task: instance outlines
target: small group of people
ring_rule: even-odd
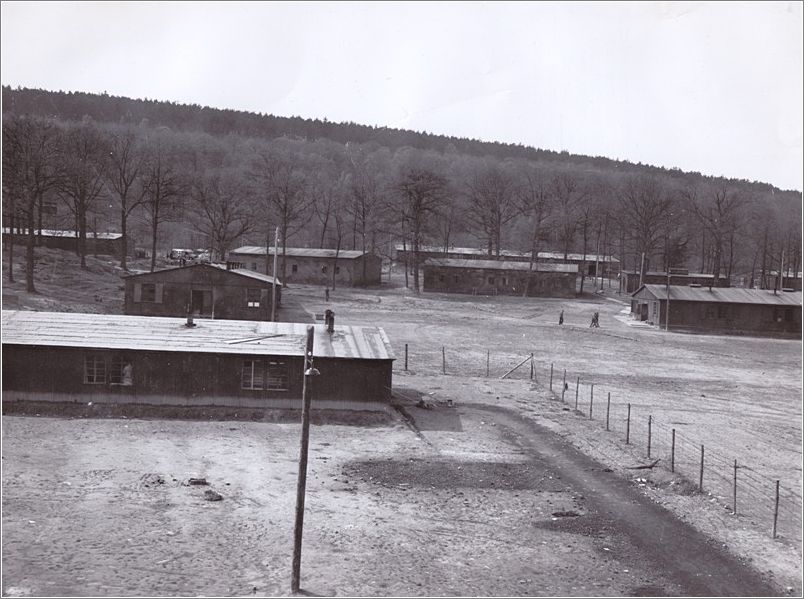
[[[599,312],[594,312],[593,316],[591,321],[590,328],[599,328]],[[562,309],[559,316],[559,325],[563,325],[564,321],[564,312]]]

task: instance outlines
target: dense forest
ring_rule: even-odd
[[[527,147],[322,120],[291,118],[97,94],[3,88],[3,225],[28,231],[26,279],[32,291],[35,230],[63,227],[79,231],[76,250],[83,259],[86,236],[96,231],[117,231],[151,252],[153,266],[158,251],[187,244],[211,248],[220,261],[238,244],[265,244],[278,226],[282,245],[367,250],[390,256],[393,242],[403,242],[415,251],[422,244],[482,246],[493,258],[503,249],[613,254],[629,269],[680,267],[743,278],[746,285],[758,284],[783,262],[797,273],[801,266],[801,194],[757,182],[712,177],[670,169]],[[418,289],[418,268],[414,268],[414,286]]]

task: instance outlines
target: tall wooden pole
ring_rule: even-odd
[[[300,584],[301,548],[302,544],[303,525],[309,440],[309,432],[311,393],[311,384],[310,377],[318,373],[313,367],[313,350],[314,328],[310,324],[307,328],[307,334],[303,376],[302,430],[300,448],[295,519],[291,590],[294,594],[299,592]]]
[[[276,323],[276,296],[277,274],[278,246],[279,227],[276,227],[275,232],[275,238],[274,251],[273,266],[272,277],[273,275],[272,294],[272,308],[271,321]],[[267,262],[267,255],[266,260]]]

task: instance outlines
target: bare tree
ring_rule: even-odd
[[[158,139],[155,144],[147,149],[146,163],[143,171],[144,193],[143,206],[145,210],[145,219],[150,229],[152,237],[150,272],[155,270],[156,262],[158,231],[160,225],[178,218],[187,190],[187,185],[180,173],[175,157],[171,155],[170,149]]]
[[[347,203],[347,209],[352,221],[352,249],[357,249],[359,240],[359,246],[362,252],[375,251],[374,239],[378,230],[379,218],[383,200],[380,181],[370,160],[357,151],[352,152],[347,143],[347,153],[349,160],[348,182],[351,195],[351,201]],[[363,281],[366,277],[366,261],[363,259]]]
[[[627,180],[621,189],[619,199],[620,219],[632,242],[637,256],[644,254],[646,258],[644,264],[640,259],[640,277],[642,278],[655,252],[663,247],[666,236],[666,232],[672,221],[675,202],[671,196],[657,179],[646,177],[632,177]]]
[[[574,241],[577,230],[579,210],[587,196],[586,192],[572,175],[565,173],[558,173],[552,179],[550,185],[550,193],[555,201],[555,210],[557,221],[557,233],[564,255],[565,260]]]
[[[259,187],[259,194],[263,200],[265,209],[274,217],[279,226],[282,245],[282,281],[286,281],[286,254],[288,239],[307,223],[311,202],[307,192],[307,179],[300,165],[292,157],[270,152],[259,152],[254,161],[250,176]]]
[[[3,186],[13,190],[9,196],[14,201],[14,211],[20,214],[27,228],[26,251],[26,288],[29,293],[35,293],[34,275],[35,253],[35,228],[37,207],[46,193],[55,187],[57,180],[56,162],[58,154],[58,129],[48,120],[27,116],[8,115],[3,117]]]
[[[104,190],[104,162],[108,153],[106,142],[96,127],[90,123],[83,123],[66,131],[64,135],[59,162],[59,175],[57,189],[75,218],[76,228],[76,251],[80,258],[81,267],[86,269],[86,257],[87,217],[94,210],[96,202]]]
[[[120,211],[121,240],[122,244],[120,260],[120,267],[127,272],[128,230],[128,220],[135,209],[142,205],[145,199],[145,185],[143,185],[142,175],[145,168],[144,157],[141,150],[137,145],[136,137],[133,131],[129,129],[113,136],[105,171],[106,183],[117,203]]]
[[[513,177],[498,166],[494,165],[487,167],[483,172],[476,172],[468,186],[467,191],[469,206],[466,217],[469,223],[482,232],[488,243],[488,255],[500,257],[503,227],[521,213],[516,200],[516,187]]]
[[[251,207],[250,192],[242,178],[234,174],[213,173],[208,175],[198,175],[192,187],[192,196],[191,211],[194,217],[194,226],[196,230],[210,239],[212,247],[221,261],[225,261],[226,255],[232,243],[243,235],[253,230],[256,224]]]
[[[409,167],[402,172],[394,187],[401,200],[397,207],[397,216],[403,221],[407,222],[412,244],[414,284],[414,289],[418,294],[420,290],[419,278],[420,254],[420,247],[425,238],[427,226],[442,207],[446,195],[447,183],[444,177],[432,171],[423,168]]]
[[[529,266],[530,270],[533,270],[534,263],[537,262],[544,226],[550,217],[553,208],[550,188],[543,172],[536,170],[525,172],[523,184],[519,188],[519,196],[522,212],[531,216],[533,225],[530,242],[531,250],[531,256]]]
[[[741,210],[744,202],[737,193],[728,189],[724,186],[720,186],[701,191],[696,188],[688,188],[683,194],[693,212],[697,217],[704,231],[709,237],[713,253],[713,273],[715,286],[720,285],[720,275],[723,264],[725,248],[729,239],[739,226]]]

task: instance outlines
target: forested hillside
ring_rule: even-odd
[[[83,236],[97,230],[121,231],[152,252],[188,244],[212,248],[220,260],[236,244],[264,244],[276,226],[286,245],[371,250],[388,255],[391,242],[485,247],[493,257],[501,249],[612,253],[622,259],[626,268],[638,268],[645,253],[645,268],[686,267],[692,270],[745,276],[749,285],[783,262],[798,272],[801,266],[801,193],[776,189],[768,184],[703,176],[696,173],[526,147],[359,125],[283,117],[94,94],[3,88],[3,226],[77,229]]]

